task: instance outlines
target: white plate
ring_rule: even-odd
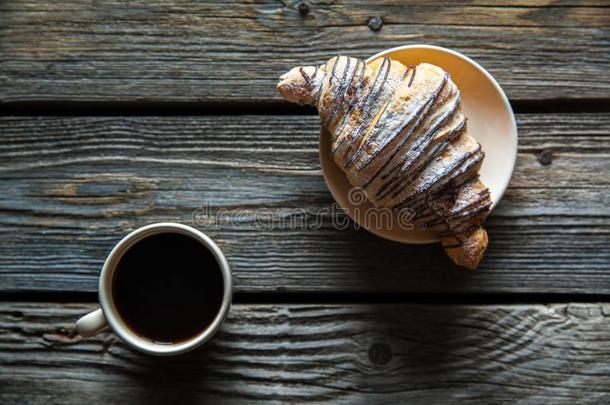
[[[480,178],[491,191],[492,210],[500,200],[508,186],[516,161],[518,140],[516,122],[508,99],[496,80],[481,66],[469,58],[455,51],[440,47],[425,45],[409,45],[386,50],[371,57],[367,62],[387,56],[408,66],[426,62],[439,66],[449,73],[461,92],[463,113],[468,119],[468,133],[480,143],[486,155],[480,171]],[[390,220],[385,220],[382,214],[370,214],[376,211],[372,204],[361,196],[359,190],[353,190],[346,176],[334,162],[330,152],[330,135],[323,127],[320,136],[320,162],[326,183],[339,206],[360,226],[381,237],[404,243],[419,244],[436,242],[440,240],[438,233],[419,229],[418,224],[408,224],[408,213],[398,214],[392,211]]]

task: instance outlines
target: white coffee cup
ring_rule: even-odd
[[[125,237],[112,249],[103,266],[99,281],[99,300],[102,307],[80,318],[76,323],[76,329],[82,337],[90,337],[109,327],[130,346],[145,353],[156,355],[175,355],[189,351],[203,344],[217,332],[227,316],[230,306],[232,295],[232,283],[230,267],[220,248],[207,236],[193,227],[181,224],[168,222],[148,225],[133,231]],[[147,237],[161,233],[176,233],[188,236],[198,241],[212,252],[217,262],[222,275],[224,288],[221,306],[216,316],[209,326],[199,334],[187,340],[176,343],[159,343],[148,340],[133,332],[125,323],[115,305],[112,294],[112,284],[117,265],[122,256],[126,252],[139,241]],[[194,312],[198,308],[193,308]]]

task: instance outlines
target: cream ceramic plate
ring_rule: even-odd
[[[517,128],[513,112],[505,94],[499,85],[489,73],[474,61],[455,51],[435,46],[419,45],[410,45],[389,49],[369,58],[367,62],[387,56],[408,66],[426,62],[439,66],[450,73],[452,79],[461,90],[463,113],[468,119],[468,131],[481,145],[486,155],[480,171],[480,178],[490,190],[493,210],[506,190],[515,166],[517,151]],[[383,238],[405,243],[419,244],[436,242],[440,240],[438,233],[420,229],[417,224],[411,224],[408,212],[388,214],[375,209],[359,190],[352,188],[345,175],[333,161],[330,151],[330,134],[322,127],[320,138],[320,160],[326,183],[338,204],[358,225]]]

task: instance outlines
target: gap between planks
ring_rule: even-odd
[[[63,101],[49,102],[28,102],[0,103],[0,116],[149,116],[195,116],[218,115],[313,115],[318,113],[312,106],[300,106],[286,102],[268,101],[262,100],[257,102],[228,102],[224,103],[196,102],[67,102]],[[515,114],[542,113],[597,113],[610,112],[610,98],[606,99],[550,100],[523,100],[511,101],[512,108]]]
[[[610,303],[610,294],[602,294],[512,293],[444,294],[432,293],[365,293],[351,292],[305,293],[300,292],[292,293],[256,293],[234,292],[232,303],[237,304],[251,305],[259,304],[263,305],[270,304],[357,304],[361,303],[382,304],[467,305],[479,305],[483,306],[525,304],[537,305],[599,302],[600,303]],[[98,302],[97,292],[51,292],[41,291],[21,292],[0,292],[0,302],[32,302],[41,303],[50,302],[73,303],[93,303]]]

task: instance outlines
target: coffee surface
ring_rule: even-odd
[[[138,335],[148,340],[163,343],[176,343],[187,340],[199,334],[210,325],[218,313],[222,303],[224,283],[219,265],[211,251],[195,239],[178,233],[165,233],[150,236],[136,243],[121,258],[115,271],[112,290],[114,302],[120,315],[130,329]]]

